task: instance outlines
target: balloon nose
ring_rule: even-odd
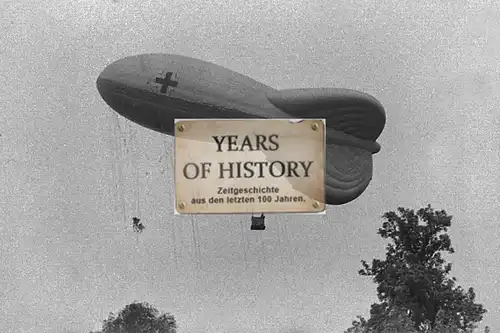
[[[97,89],[102,98],[107,104],[111,106],[112,104],[111,98],[113,94],[114,88],[113,89],[114,84],[113,81],[108,78],[107,78],[101,74],[97,79],[96,82]]]
[[[107,95],[106,93],[108,90],[107,84],[102,77],[100,74],[96,81],[96,83],[97,89],[102,98]]]
[[[117,112],[123,115],[124,109],[124,96],[130,96],[133,91],[133,85],[127,79],[127,74],[126,67],[123,60],[119,60],[107,65],[98,77],[96,81],[96,87],[103,100],[112,108]]]
[[[162,96],[158,96],[151,87],[148,80],[156,74],[151,71],[142,71],[140,67],[140,57],[134,56],[116,61],[107,66],[98,77],[96,80],[96,87],[103,100],[116,112],[122,116],[142,126],[164,133],[171,134],[173,130],[173,123],[171,114],[165,111],[165,100]]]
[[[115,84],[113,84],[119,82],[119,67],[116,62],[107,66],[101,73],[98,77],[96,81],[97,89],[102,97],[107,103],[111,92],[112,94]]]

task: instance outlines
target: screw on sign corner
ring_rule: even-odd
[[[182,211],[183,210],[186,208],[186,204],[185,203],[181,201],[178,205],[178,209]]]
[[[185,126],[182,124],[178,124],[177,126],[177,130],[180,132],[184,132],[185,130]]]

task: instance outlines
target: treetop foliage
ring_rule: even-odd
[[[417,332],[428,331],[439,328],[441,333],[446,328],[456,329],[452,332],[464,332],[472,330],[477,322],[481,321],[486,310],[479,304],[474,303],[475,295],[473,288],[466,290],[456,284],[456,278],[449,275],[453,266],[442,258],[442,253],[454,253],[450,238],[447,232],[451,225],[452,218],[444,210],[436,211],[429,206],[416,211],[399,207],[397,212],[387,212],[382,216],[385,220],[377,232],[381,237],[390,241],[386,248],[385,260],[373,259],[372,264],[362,261],[363,268],[358,273],[363,276],[370,276],[377,285],[377,294],[380,302],[372,305],[369,319],[358,318],[347,332],[351,333],[366,332],[391,332],[390,325],[396,323],[398,327],[395,332],[404,328],[404,332]]]
[[[107,319],[103,321],[103,326],[102,330],[94,333],[176,333],[177,326],[175,319],[171,314],[165,313],[160,315],[158,310],[146,302],[141,303],[135,302],[126,306],[117,314],[110,313]]]

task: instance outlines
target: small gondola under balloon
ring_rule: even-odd
[[[251,226],[250,230],[265,230],[265,217],[263,213],[262,213],[260,217],[257,217],[252,215],[251,220]]]

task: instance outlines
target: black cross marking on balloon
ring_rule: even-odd
[[[157,76],[155,82],[158,83],[162,84],[160,91],[162,93],[166,93],[169,86],[174,87],[176,87],[178,82],[174,81],[171,80],[172,74],[174,73],[170,72],[167,72],[164,78],[158,77]]]

